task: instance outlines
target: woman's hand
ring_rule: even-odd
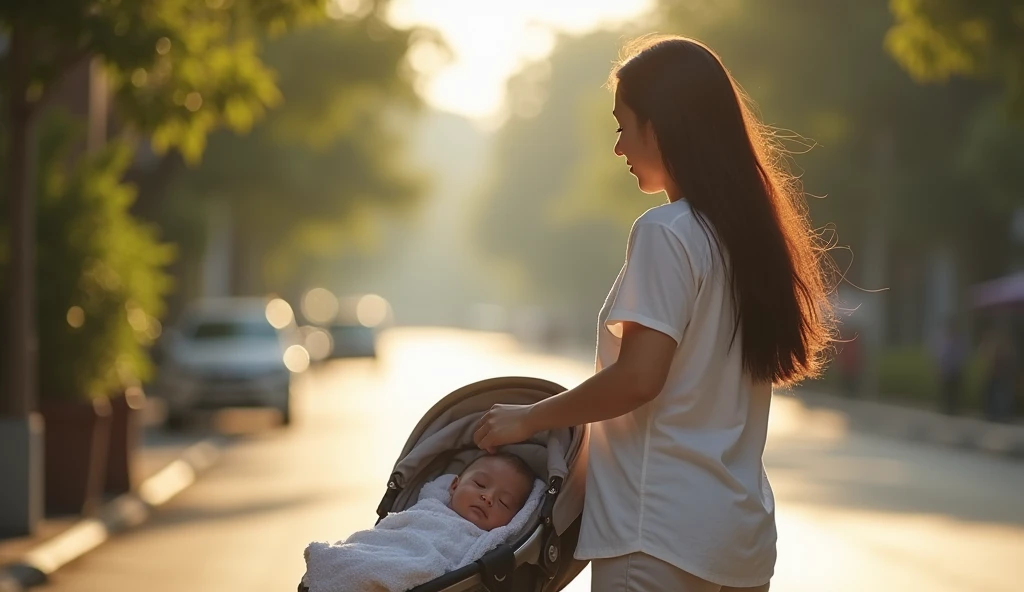
[[[481,417],[477,424],[474,436],[474,441],[477,446],[489,453],[494,453],[499,446],[522,442],[534,435],[537,431],[528,419],[532,405],[518,405],[496,404]]]

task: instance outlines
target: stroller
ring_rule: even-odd
[[[579,532],[585,482],[588,425],[539,434],[527,442],[501,448],[524,459],[548,485],[543,500],[522,533],[513,541],[500,545],[475,562],[452,571],[414,588],[410,592],[546,592],[562,590],[587,564],[573,558]],[[420,487],[444,474],[457,474],[483,453],[474,445],[472,437],[477,420],[494,404],[531,404],[564,391],[558,384],[535,378],[507,377],[485,380],[465,386],[446,396],[427,412],[411,433],[387,483],[387,489],[377,509],[378,522],[392,512],[402,511],[416,503]],[[309,592],[300,582],[299,592]]]

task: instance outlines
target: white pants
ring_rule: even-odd
[[[755,587],[737,588],[718,585],[696,577],[668,563],[643,553],[635,553],[628,555],[605,559],[599,559],[591,561],[591,592],[660,592],[664,591],[685,592],[767,592],[770,584]]]

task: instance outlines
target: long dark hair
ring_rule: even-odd
[[[819,375],[836,328],[830,297],[832,262],[819,236],[811,229],[802,187],[797,178],[789,172],[787,159],[774,134],[757,119],[747,98],[715,53],[700,42],[677,36],[647,36],[630,43],[609,77],[609,84],[642,124],[651,123],[668,174],[690,205],[711,241],[716,241],[728,272],[736,317],[733,338],[739,331],[744,369],[756,380],[768,380],[777,385],[786,385]]]

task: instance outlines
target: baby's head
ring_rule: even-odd
[[[452,494],[451,509],[481,529],[488,531],[508,524],[525,504],[532,490],[535,476],[530,467],[520,457],[507,453],[500,453],[481,456],[464,469],[462,473],[453,480],[450,490]]]

